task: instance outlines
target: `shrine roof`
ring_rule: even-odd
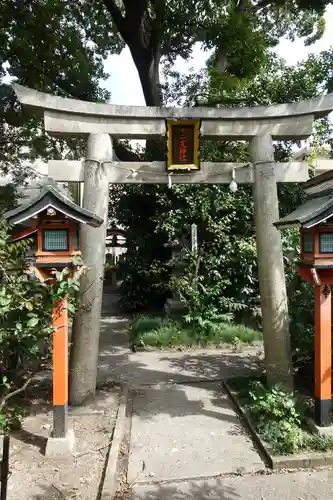
[[[321,196],[310,197],[300,206],[295,210],[274,224],[279,229],[283,229],[300,226],[305,228],[309,228],[324,222],[333,215],[333,191],[330,191],[330,194],[326,194]]]
[[[307,195],[311,195],[311,197],[318,196],[323,196],[333,191],[333,170],[328,170],[319,175],[317,175],[311,178],[302,185],[302,189],[304,190]]]
[[[81,223],[90,225],[94,227],[98,227],[102,224],[103,220],[91,212],[77,205],[61,191],[53,180],[48,179],[47,183],[41,186],[39,190],[36,190],[36,195],[30,198],[17,207],[5,213],[4,218],[12,225],[23,224],[45,210],[50,207],[63,214],[64,215]]]

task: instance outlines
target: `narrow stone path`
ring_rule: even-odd
[[[101,380],[124,381],[134,392],[128,471],[127,481],[132,485],[129,495],[124,496],[124,500],[274,500],[282,498],[293,500],[332,500],[333,470],[282,472],[271,474],[265,467],[222,389],[220,380],[235,375],[256,370],[258,366],[258,348],[248,348],[240,352],[219,349],[176,352],[143,352],[133,353],[129,350],[127,336],[128,320],[109,311],[102,320],[100,345],[99,376]]]
[[[131,500],[278,500],[282,499],[295,500],[332,500],[333,470],[320,470],[315,472],[301,471],[296,472],[262,475],[252,475],[233,477],[226,477],[204,480],[193,480],[181,482],[153,485],[137,485],[132,491]]]
[[[202,349],[181,351],[162,351],[140,352],[134,353],[130,351],[127,333],[129,320],[120,316],[104,316],[101,322],[99,368],[99,380],[112,380],[123,381],[133,388],[137,388],[162,383],[177,383],[202,380],[219,380],[258,369],[258,347],[245,347],[241,352],[235,352],[230,349]]]
[[[128,474],[128,483],[139,482],[173,480],[214,476],[224,473],[252,472],[265,468],[251,441],[245,433],[220,384],[209,382],[189,385],[155,386],[140,390],[134,399]],[[146,467],[141,474],[143,463]]]
[[[180,351],[161,351],[132,353],[129,349],[127,336],[128,322],[125,318],[110,315],[103,317],[101,324],[99,375],[101,380],[123,381],[133,391],[133,414],[131,420],[131,432],[127,481],[140,484],[152,481],[168,481],[215,476],[222,474],[252,473],[266,468],[264,464],[244,430],[227,396],[223,390],[221,381],[231,376],[258,369],[258,348],[248,348],[236,353],[230,349],[207,349]]]

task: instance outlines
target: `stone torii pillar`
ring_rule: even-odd
[[[283,383],[288,387],[292,376],[292,366],[289,330],[289,324],[288,305],[280,231],[273,225],[279,218],[278,198],[272,137],[266,133],[253,138],[250,144],[250,151],[253,164],[255,181],[253,186],[257,250],[258,266],[263,327],[264,332],[275,332],[264,342],[267,377],[270,382]],[[278,365],[277,363],[276,350],[283,350],[285,356],[278,356]]]
[[[97,364],[99,349],[99,336],[103,288],[105,253],[105,246],[108,216],[109,188],[108,174],[105,165],[113,156],[111,137],[107,134],[90,134],[88,138],[87,153],[84,168],[84,180],[83,207],[100,217],[104,222],[99,228],[93,228],[87,225],[82,226],[80,233],[81,252],[83,261],[87,267],[87,271],[81,278],[81,291],[79,303],[79,311],[76,315],[73,324],[71,347],[71,365],[76,367],[70,371],[70,404],[79,404],[90,395],[94,393],[97,376]]]
[[[303,175],[296,175],[295,164],[290,164],[290,171],[273,162],[272,140],[298,140],[308,138],[312,133],[314,119],[326,116],[333,110],[333,94],[298,103],[238,108],[175,108],[133,107],[87,102],[53,96],[14,84],[14,88],[19,100],[23,105],[31,108],[34,113],[44,116],[45,130],[53,135],[76,135],[88,137],[92,134],[107,134],[120,139],[150,139],[166,137],[166,120],[201,120],[201,139],[250,141],[253,164],[253,171],[236,164],[236,181],[246,183],[255,183],[254,197],[255,205],[260,288],[266,361],[269,381],[283,380],[289,387],[292,383],[288,323],[288,314],[281,242],[276,229],[271,226],[278,220],[277,182],[303,182],[307,180],[308,165],[304,164],[300,170]],[[106,178],[113,183],[161,183],[168,181],[164,163],[156,162],[148,163],[114,162],[110,156],[106,177],[102,176],[94,187],[99,197],[105,196]],[[172,183],[230,183],[235,164],[203,163],[200,171],[173,177]],[[88,330],[93,323],[99,323],[100,299],[99,291],[94,302],[95,311],[86,312],[86,325],[81,322],[82,328],[86,328],[85,339],[89,337]],[[67,171],[66,180],[90,182],[80,161],[75,170],[81,178],[73,178],[73,171]],[[90,371],[93,361],[87,362],[82,352],[77,362],[81,363],[80,372],[84,373],[84,366]],[[98,243],[95,235],[95,244],[98,248],[106,243],[100,232]],[[92,383],[86,383],[84,391],[88,396],[93,390]],[[98,277],[98,272],[90,272],[89,285]],[[88,254],[92,251],[83,247],[89,243],[87,238],[81,249]],[[131,171],[137,173],[134,179],[131,175]],[[88,194],[84,201],[84,208],[88,198]]]

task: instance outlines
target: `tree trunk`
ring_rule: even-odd
[[[137,69],[145,100],[147,106],[156,106],[158,107],[162,105],[162,98],[160,86],[159,70],[160,56],[158,47],[151,51],[143,52],[136,43],[130,45],[130,49],[134,63]],[[146,161],[163,161],[165,158],[165,151],[164,140],[151,140],[146,140],[146,148],[145,157]]]
[[[142,52],[135,47],[130,48],[131,54],[139,76],[145,100],[147,106],[162,106],[162,100],[160,88],[159,67],[160,58],[157,50],[155,54],[142,54]]]

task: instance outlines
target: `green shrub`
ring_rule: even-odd
[[[267,443],[269,443],[274,451],[279,454],[291,454],[309,449],[320,451],[325,451],[333,447],[333,439],[325,436],[320,436],[310,433],[307,429],[305,419],[305,407],[296,397],[285,391],[281,385],[277,385],[267,388],[264,383],[260,380],[243,379],[243,385],[239,379],[232,387],[238,388],[240,397],[244,404],[246,410],[257,431]]]
[[[241,325],[235,325],[227,323],[215,323],[207,320],[202,322],[201,325],[197,323],[189,323],[182,321],[177,321],[166,318],[144,316],[140,316],[134,320],[130,331],[130,342],[135,347],[144,347],[148,346],[155,347],[198,346],[209,346],[225,344],[234,344],[245,343],[250,344],[261,338],[261,333]]]
[[[134,319],[132,326],[132,331],[137,335],[160,328],[163,322],[163,318],[147,316],[139,316]]]

